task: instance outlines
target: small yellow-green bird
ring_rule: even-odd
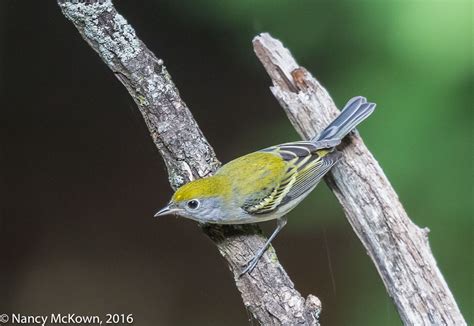
[[[339,116],[323,131],[310,141],[297,141],[273,146],[238,158],[224,165],[212,176],[192,181],[177,189],[167,206],[156,213],[155,217],[170,214],[176,214],[203,223],[226,224],[242,224],[260,222],[277,219],[277,226],[261,250],[248,262],[241,275],[252,271],[271,242],[287,222],[285,215],[306,197],[316,186],[322,178],[341,157],[341,153],[335,149],[342,139],[373,112],[376,105],[359,96],[349,100]]]

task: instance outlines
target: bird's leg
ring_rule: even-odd
[[[241,272],[239,276],[241,276],[247,273],[251,273],[252,271],[255,267],[262,256],[268,248],[272,241],[285,225],[286,225],[287,221],[286,217],[282,217],[277,219],[277,226],[276,228],[271,235],[264,245],[246,265],[245,269]]]

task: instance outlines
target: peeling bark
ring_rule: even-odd
[[[348,220],[373,261],[384,283],[388,293],[393,300],[405,325],[467,325],[436,263],[428,243],[428,228],[418,228],[410,219],[402,206],[396,193],[378,163],[367,148],[356,131],[351,136],[346,138],[342,145],[343,157],[339,163],[335,165],[325,179],[343,207]],[[290,121],[303,138],[310,139],[323,129],[338,115],[339,111],[328,93],[306,69],[298,65],[289,52],[279,41],[266,34],[262,34],[254,38],[254,50],[273,81],[272,92],[284,109]]]

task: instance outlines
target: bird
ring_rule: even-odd
[[[287,223],[286,214],[294,208],[315,188],[326,173],[340,160],[342,153],[336,149],[343,139],[374,111],[376,104],[368,102],[365,97],[358,96],[349,100],[339,115],[320,133],[310,140],[289,142],[269,147],[237,158],[221,166],[214,175],[188,182],[176,190],[168,204],[154,215],[156,217],[173,214],[205,224],[245,224],[276,220],[276,228],[262,247],[246,264],[240,274],[251,273],[274,239]]]

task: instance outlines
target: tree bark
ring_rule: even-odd
[[[397,195],[378,163],[366,147],[357,132],[344,141],[342,148],[343,158],[331,171],[325,179],[343,207],[348,220],[373,261],[384,283],[389,295],[393,299],[404,325],[467,325],[436,263],[428,243],[428,228],[421,229],[412,222],[403,208]],[[273,81],[272,92],[286,112],[290,121],[303,138],[310,139],[323,129],[338,115],[339,111],[328,93],[308,71],[296,63],[291,54],[279,41],[266,34],[261,34],[253,40],[254,50]]]
[[[191,180],[211,175],[220,165],[212,148],[208,143],[172,81],[161,59],[157,58],[136,35],[134,29],[116,10],[110,0],[57,0],[64,15],[73,23],[87,43],[97,52],[104,62],[127,89],[137,105],[168,170],[170,184],[174,189]],[[266,325],[319,325],[318,321],[321,305],[319,299],[311,295],[305,300],[297,290],[279,262],[273,249],[268,250],[252,273],[239,277],[242,267],[266,241],[256,225],[228,226],[204,225],[202,229],[216,244],[222,256],[226,259],[245,306],[259,323]]]

